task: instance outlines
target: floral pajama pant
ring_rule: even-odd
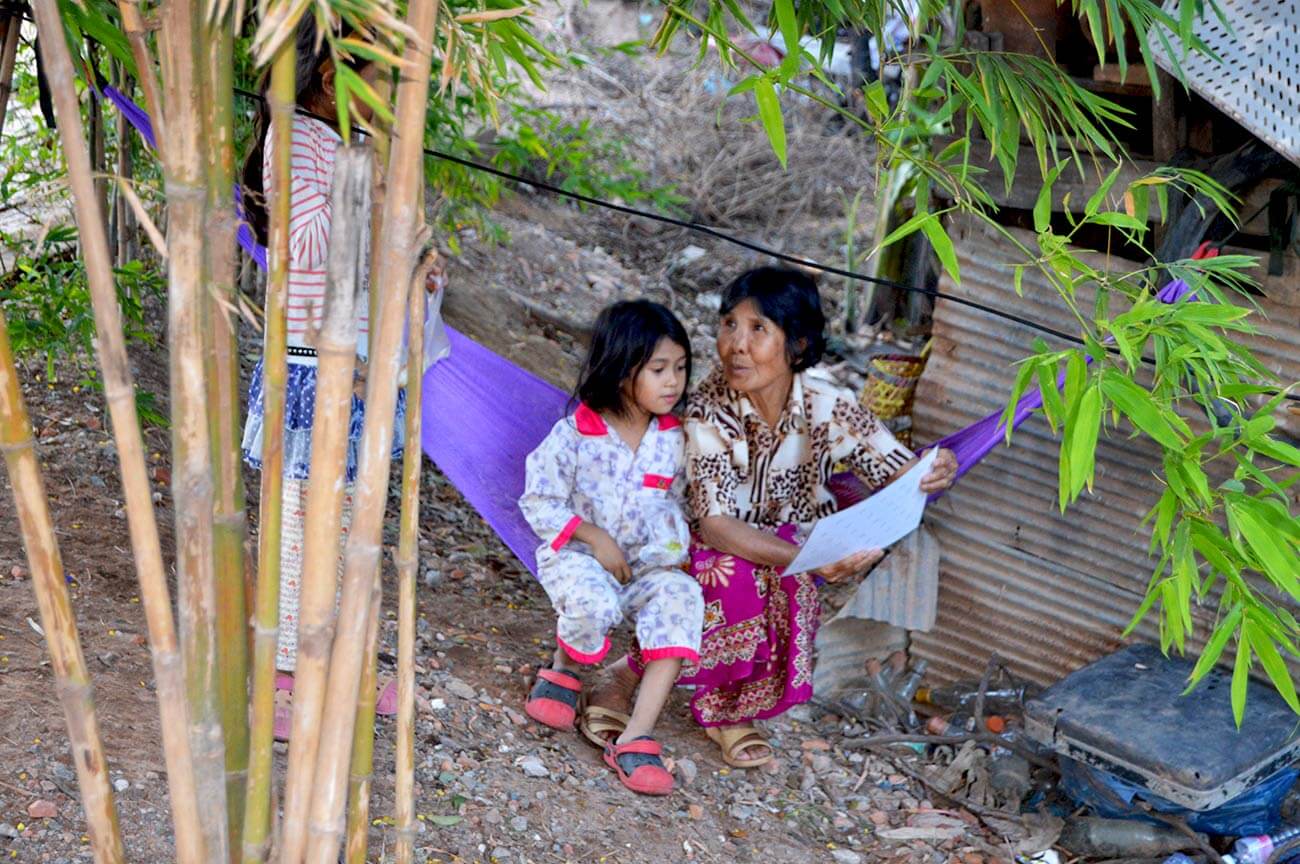
[[[602,567],[594,557],[578,551],[562,550],[539,564],[538,578],[548,595],[557,614],[557,643],[578,663],[593,664],[602,661],[610,648],[609,632],[626,617],[635,620],[636,635],[644,661],[677,657],[697,661],[703,624],[704,606],[702,592],[697,581],[680,569],[654,568],[639,571],[628,585],[622,585]]]

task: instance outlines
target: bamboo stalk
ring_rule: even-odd
[[[138,0],[118,0],[118,7],[123,29],[136,64],[136,76],[144,94],[146,106],[156,141],[156,150],[160,158],[164,158],[167,140],[164,109],[153,60],[148,47],[147,39],[148,31],[140,11]]]
[[[370,793],[373,777],[373,758],[376,718],[378,638],[382,606],[382,577],[377,567],[373,577],[373,590],[366,632],[365,655],[357,701],[349,779],[348,813],[346,827],[345,864],[365,864],[368,844],[370,816]]]
[[[3,41],[0,45],[0,134],[2,134],[9,100],[12,92],[12,81],[21,27],[21,17],[17,15],[11,15],[6,19],[3,35]]]
[[[13,70],[14,60],[18,55],[18,35],[22,28],[22,18],[17,16],[11,16],[6,20],[4,32],[4,42],[0,44],[0,134],[4,134],[4,123],[5,111],[9,106],[9,96],[13,94]]]
[[[396,564],[399,590],[398,619],[398,705],[395,768],[396,864],[412,864],[415,833],[414,788],[414,759],[415,681],[414,664],[416,625],[416,578],[419,557],[418,540],[420,472],[422,467],[421,426],[421,375],[423,368],[423,336],[426,301],[425,281],[429,272],[426,266],[418,270],[411,284],[408,317],[407,396],[405,434],[406,447],[403,457],[399,543]]]
[[[87,109],[90,131],[92,169],[95,177],[94,186],[98,197],[100,213],[108,214],[108,179],[105,175],[107,166],[106,151],[106,137],[102,101],[97,89],[91,89]],[[86,39],[87,60],[91,67],[97,71],[99,66],[98,53],[94,42]]]
[[[347,443],[357,344],[357,301],[368,269],[366,235],[369,225],[372,160],[369,148],[348,147],[338,150],[332,194],[331,225],[325,304],[316,343],[318,355],[317,389],[312,434],[312,458],[306,504],[305,548],[299,607],[299,633],[293,704],[293,715],[279,864],[298,864],[305,850],[307,815],[317,755],[329,653],[333,635]]]
[[[67,49],[55,0],[35,0],[32,5],[42,38],[40,44],[68,168],[96,327],[96,346],[117,449],[129,527],[143,607],[149,631],[178,860],[182,864],[199,864],[205,860],[188,728],[189,723],[181,661],[148,478],[144,450],[107,244],[95,206],[92,180],[75,91],[71,57]]]
[[[134,258],[134,244],[135,218],[124,192],[120,188],[115,196],[117,237],[117,246],[115,250],[116,261],[119,266]],[[129,183],[133,180],[134,167],[133,158],[133,141],[131,128],[125,114],[116,111],[116,130],[118,145],[118,155],[117,174]],[[129,87],[129,81],[124,66],[117,63],[119,81],[123,88]]]
[[[229,858],[224,743],[221,726],[216,656],[216,608],[213,547],[213,477],[203,356],[203,329],[206,186],[206,143],[201,110],[205,65],[200,47],[199,11],[195,0],[172,0],[160,7],[160,42],[164,105],[170,146],[164,152],[164,178],[168,206],[169,352],[172,422],[172,483],[176,531],[176,563],[182,652],[190,711],[190,729],[197,790],[204,805],[199,814],[209,861],[226,862]]]
[[[335,864],[341,841],[345,787],[356,715],[352,708],[358,697],[363,662],[362,649],[381,548],[400,357],[400,345],[405,305],[394,298],[380,304],[380,318],[374,323],[376,352],[370,359],[365,418],[352,525],[345,552],[345,568],[338,627],[331,655],[326,705],[310,814],[307,864]],[[395,140],[391,156],[383,220],[384,250],[370,284],[376,286],[407,285],[414,268],[414,242],[416,233],[418,185],[422,180],[422,143],[429,85],[432,37],[437,8],[433,0],[410,0],[407,23],[415,35],[408,47],[409,66],[398,87]]]
[[[63,567],[33,440],[30,422],[18,383],[4,316],[0,311],[0,448],[4,455],[44,632],[68,729],[69,739],[94,859],[101,864],[117,864],[126,860],[96,716],[91,684],[65,582]]]
[[[295,42],[289,38],[273,60],[268,98],[271,115],[270,143],[274,160],[268,192],[270,227],[268,258],[270,273],[266,288],[263,363],[264,404],[253,669],[249,772],[243,840],[245,861],[265,861],[269,846],[271,822],[271,791],[275,663],[277,642],[280,580],[280,557],[283,484],[283,435],[287,370],[286,304],[289,256],[290,164],[295,88]]]
[[[235,283],[237,267],[236,232],[238,227],[232,193],[235,170],[233,84],[234,19],[228,15],[204,27],[207,69],[204,98],[209,147],[207,170],[207,289],[205,293],[207,378],[210,433],[215,474],[214,536],[217,642],[222,661],[218,673],[222,729],[225,746],[225,773],[229,846],[233,864],[242,861],[242,832],[248,761],[248,649],[245,592],[245,497],[240,455],[239,371]]]

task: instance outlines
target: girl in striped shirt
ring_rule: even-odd
[[[323,310],[331,219],[330,197],[336,153],[342,142],[337,130],[317,117],[334,117],[337,113],[333,63],[326,43],[317,44],[313,15],[306,15],[297,35],[296,103],[301,111],[293,117],[290,190],[289,266],[286,309],[288,365],[283,450],[283,496],[277,676],[276,738],[287,739],[291,723],[290,694],[297,655],[298,600],[302,575],[305,514],[317,376],[317,353],[309,343]],[[342,535],[346,542],[365,413],[364,382],[369,338],[368,293],[365,289],[357,299],[357,382],[352,399],[346,456]],[[268,220],[263,192],[275,161],[268,132],[269,118],[264,100],[259,112],[257,142],[244,169],[244,210],[250,226],[261,243],[267,242]],[[242,448],[246,463],[260,471],[264,429],[263,362],[260,358],[252,374]],[[392,458],[400,462],[404,441],[405,390],[398,390]],[[390,680],[379,697],[377,711],[382,714],[396,713],[396,688]],[[370,84],[377,79],[378,69],[373,63],[355,69]],[[441,292],[437,291],[427,320],[438,323]],[[439,272],[430,289],[441,289],[442,276]]]

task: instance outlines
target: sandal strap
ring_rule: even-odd
[[[642,737],[622,744],[616,744],[612,741],[605,746],[615,759],[622,755],[629,754],[639,754],[657,757],[662,754],[662,747],[660,743],[652,738]]]
[[[538,668],[537,677],[541,679],[564,689],[580,692],[582,688],[581,680],[576,676],[570,673],[546,667]]]

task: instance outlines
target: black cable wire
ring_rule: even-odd
[[[775,250],[706,225],[613,202],[569,190],[541,181],[536,181],[490,165],[431,148],[422,148],[425,155],[551,193],[558,196],[605,209],[670,225],[714,238],[779,260],[854,280],[947,300],[1023,326],[1072,344],[1087,347],[1086,340],[1005,310],[947,292],[909,285],[884,278],[870,276]],[[264,102],[264,97],[239,87],[233,87],[236,94],[253,101]],[[333,125],[335,121],[295,106],[296,113]],[[1101,345],[1105,350],[1118,356],[1122,352],[1114,345]],[[1158,365],[1152,357],[1142,356],[1140,361],[1152,367]],[[1286,394],[1287,400],[1300,401],[1300,394]],[[1261,209],[1240,225],[1246,224],[1260,214]],[[1226,243],[1235,233],[1217,245]]]

